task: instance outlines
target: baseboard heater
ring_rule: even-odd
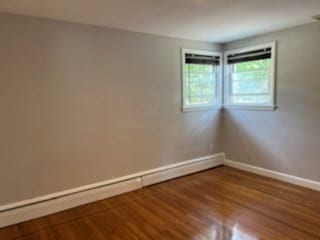
[[[0,228],[26,221],[58,212],[107,198],[142,188],[154,184],[171,179],[208,169],[222,165],[225,158],[223,153],[212,155],[162,167],[114,179],[103,182],[80,187],[28,200],[2,206],[0,206]]]

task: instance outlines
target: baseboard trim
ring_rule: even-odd
[[[226,159],[224,161],[224,166],[228,166],[242,170],[253,173],[272,178],[278,180],[293,184],[311,189],[313,190],[320,191],[320,182],[315,181],[298,177],[283,173],[251,165],[238,162]]]
[[[120,194],[135,190],[141,188],[141,182],[139,178],[130,180],[117,183],[107,186],[90,190],[61,197],[60,198],[52,199],[46,201],[34,203],[34,204],[6,211],[0,213],[0,228],[8,226],[30,220],[65,210],[72,208],[92,202],[100,200]]]
[[[168,169],[164,171],[160,171],[142,176],[142,185],[143,187],[147,186],[164,181],[174,178],[179,177],[193,173],[208,169],[214,167],[218,166],[223,165],[224,155],[223,156],[216,158],[212,158],[204,159],[200,162],[196,162],[176,168]]]
[[[2,206],[0,206],[0,228],[51,214],[92,202],[114,196],[131,191],[160,182],[200,171],[222,165],[225,157],[224,153],[221,153],[198,158],[149,170],[105,181],[76,188],[39,197]]]

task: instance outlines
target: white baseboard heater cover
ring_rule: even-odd
[[[114,196],[139,189],[143,187],[185,175],[222,165],[225,157],[223,153],[220,153],[187,161],[169,165],[154,169],[110,180],[103,182],[64,191],[20,202],[9,204],[5,206],[0,206],[0,228],[58,212],[82,205]]]

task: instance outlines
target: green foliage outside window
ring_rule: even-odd
[[[184,72],[186,87],[186,103],[189,105],[213,104],[215,100],[216,79],[215,72],[215,66],[211,65],[189,64],[185,64],[184,68],[185,74]]]
[[[271,59],[262,59],[264,60],[259,60],[233,64],[232,68],[231,95],[231,102],[236,103],[261,103],[270,102],[270,73]],[[186,98],[185,100],[187,105],[201,105],[214,104],[216,100],[216,66],[212,65],[190,64],[185,64],[184,69]]]
[[[232,79],[231,84],[232,102],[239,103],[249,103],[253,102],[256,103],[260,103],[269,102],[270,94],[269,95],[270,89],[269,83],[270,75],[270,69],[271,59],[266,59],[262,60],[259,60],[233,64]]]

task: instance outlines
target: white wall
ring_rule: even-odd
[[[1,55],[0,62],[0,133],[0,205],[6,204],[101,181],[207,155],[221,151],[220,136],[220,112],[213,111],[181,113],[181,88],[180,47],[214,50],[221,46],[207,43],[142,34],[36,18],[4,14],[0,14],[0,51]]]
[[[278,109],[274,112],[225,110],[223,118],[224,129],[223,133],[224,139],[223,144],[225,153],[229,159],[277,171],[304,178],[320,181],[320,130],[319,126],[320,120],[320,69],[319,65],[320,53],[320,23],[313,23],[244,40],[226,44],[225,49],[227,50],[264,43],[276,40],[278,45],[277,62],[277,94],[276,92]]]

